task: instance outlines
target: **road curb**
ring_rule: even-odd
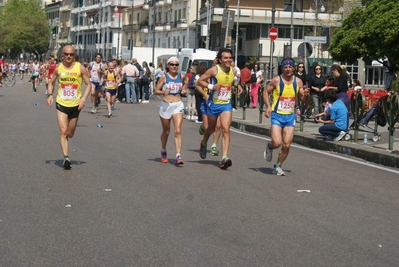
[[[295,131],[293,143],[316,149],[334,152],[351,156],[362,159],[366,161],[371,162],[385,166],[399,168],[399,155],[395,154],[391,151],[381,149],[379,153],[365,147],[360,147],[360,145],[343,141],[337,142],[320,140],[314,136],[301,132]],[[264,127],[253,123],[236,120],[237,121],[232,121],[231,126],[240,130],[270,137],[270,128]]]

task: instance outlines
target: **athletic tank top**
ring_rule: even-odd
[[[294,81],[290,84],[286,84],[282,81],[282,77],[280,75],[280,81],[277,87],[274,89],[273,94],[272,110],[279,114],[283,114],[287,115],[292,114],[295,112],[295,106],[296,94],[297,88],[294,89]],[[281,85],[285,86],[281,88],[280,89]],[[296,79],[296,77],[293,78]],[[282,93],[281,91],[282,88]]]
[[[164,85],[163,86],[162,90],[170,90],[170,92],[169,94],[173,95],[177,95],[181,93],[182,87],[183,86],[180,73],[177,73],[177,74],[176,78],[172,79],[167,72],[166,74],[165,72],[166,80],[166,81]]]
[[[106,82],[104,87],[106,88],[104,89],[112,90],[116,90],[117,86],[115,73],[109,73],[107,72]]]
[[[99,82],[100,80],[100,75],[99,71],[101,70],[102,64],[100,63],[96,65],[97,64],[93,62],[90,69],[90,80],[94,82]]]
[[[48,73],[48,78],[52,78],[52,76],[54,72],[55,68],[56,70],[57,65],[55,62],[54,64],[50,64],[49,66]]]
[[[233,70],[230,66],[228,73],[225,73],[219,65],[216,65],[217,70],[217,74],[215,76],[217,83],[221,85],[221,88],[218,90],[214,90],[212,94],[212,97],[213,103],[218,104],[229,104],[231,99],[231,95],[232,91],[231,92],[233,82],[234,80],[234,75]]]
[[[59,81],[59,87],[56,102],[61,105],[67,107],[74,107],[78,106],[82,95],[82,78],[80,70],[81,65],[79,62],[75,62],[72,69],[66,69],[63,64],[60,64],[58,68]]]

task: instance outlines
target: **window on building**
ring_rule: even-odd
[[[284,0],[284,11],[287,11],[291,12],[292,10],[292,0]],[[294,1],[294,12],[298,12],[300,11],[297,6],[297,2],[299,1],[295,0]]]
[[[367,66],[366,69],[366,80],[365,85],[375,86],[378,87],[382,87],[384,84],[384,71],[383,67],[379,67]]]
[[[186,19],[186,8],[183,8],[182,15],[183,20],[185,17]]]
[[[354,79],[358,79],[359,75],[359,71],[358,62],[357,60],[354,64],[350,65],[346,65],[346,69],[349,73],[350,77],[353,82]]]

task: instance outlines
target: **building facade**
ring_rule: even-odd
[[[256,0],[107,0],[67,0],[61,1],[59,21],[51,22],[59,25],[55,50],[67,42],[73,44],[82,61],[91,61],[97,52],[102,53],[104,59],[118,58],[129,59],[134,47],[163,48],[208,48],[215,51],[227,44],[236,52],[239,66],[250,57],[263,63],[263,67],[271,76],[277,73],[277,67],[270,68],[270,62],[276,62],[286,55],[309,64],[315,61],[328,67],[333,63],[326,49],[334,28],[340,26],[343,19],[354,6],[359,5],[359,0],[276,0],[273,13],[273,0],[265,0],[260,2]],[[346,64],[353,79],[359,79],[365,86],[379,88],[383,85],[383,71],[381,66],[375,66],[371,63],[360,60],[353,64]],[[271,43],[269,33],[273,25],[278,30],[277,39]],[[304,45],[305,39],[311,42]],[[230,13],[230,17],[226,18],[226,13]],[[229,18],[233,23],[226,23]],[[226,30],[225,24],[230,24]]]

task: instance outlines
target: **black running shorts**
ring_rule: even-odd
[[[79,116],[80,110],[78,110],[78,106],[72,107],[66,107],[61,105],[57,103],[56,104],[56,109],[63,113],[67,114],[69,119],[77,118]]]

